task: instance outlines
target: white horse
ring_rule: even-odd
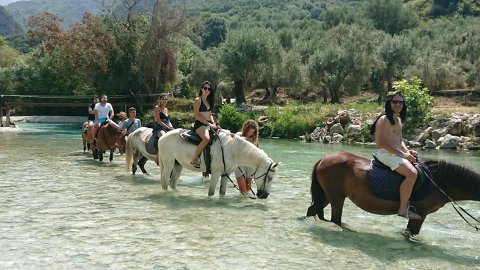
[[[141,127],[129,134],[126,140],[125,159],[126,163],[125,168],[126,172],[131,172],[135,174],[138,165],[141,169],[143,173],[147,173],[144,167],[144,165],[147,160],[142,158],[142,156],[150,160],[156,161],[157,155],[150,154],[146,150],[145,144],[149,135],[152,134],[153,129],[145,127]]]
[[[260,149],[253,144],[238,136],[231,136],[230,132],[222,129],[218,134],[217,140],[210,146],[212,159],[211,164],[211,177],[208,195],[213,197],[218,180],[222,177],[220,189],[220,195],[225,195],[226,186],[229,174],[233,172],[238,166],[247,166],[255,169],[255,180],[257,188],[257,198],[267,198],[269,194],[273,178],[277,171],[278,163],[274,163],[263,150]],[[204,157],[201,154],[201,166],[198,170],[190,162],[195,152],[197,146],[182,139],[179,134],[185,130],[180,129],[176,129],[167,133],[160,138],[158,142],[159,153],[164,153],[158,157],[161,170],[161,185],[164,190],[168,190],[168,182],[173,190],[175,189],[183,167],[193,171],[205,172],[206,168]]]

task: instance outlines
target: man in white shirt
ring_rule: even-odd
[[[96,143],[96,140],[100,126],[106,124],[111,125],[119,130],[119,126],[113,121],[111,121],[111,117],[112,119],[114,115],[114,111],[113,108],[111,104],[107,102],[108,98],[106,94],[103,94],[100,99],[100,103],[96,104],[94,109],[95,113],[95,124],[93,130],[94,138],[94,142],[93,143],[95,147]]]

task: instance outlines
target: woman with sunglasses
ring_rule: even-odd
[[[210,140],[209,130],[213,128],[214,129],[218,129],[218,128],[212,115],[212,111],[214,104],[214,92],[211,83],[206,80],[202,85],[197,98],[194,99],[193,104],[195,120],[194,127],[195,132],[200,136],[202,140],[200,144],[198,145],[192,160],[191,163],[195,168],[200,168],[200,155]]]
[[[378,149],[374,155],[379,161],[405,177],[405,179],[400,186],[400,206],[398,211],[398,215],[405,218],[421,220],[422,218],[414,212],[409,210],[409,201],[417,176],[417,172],[415,168],[412,164],[416,161],[416,151],[408,149],[402,138],[402,121],[405,120],[407,109],[404,98],[400,92],[397,92],[392,95],[387,96],[385,107],[385,113],[379,116],[370,128],[371,135],[375,135],[375,142]]]

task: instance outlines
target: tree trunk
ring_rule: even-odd
[[[384,86],[383,84],[379,90],[379,95],[377,99],[378,102],[380,102],[384,101],[386,94],[387,93],[393,89],[393,76],[391,71],[390,70],[386,70],[385,73],[384,80],[387,81],[387,89],[384,88]]]
[[[322,87],[322,94],[324,103],[328,103],[328,92],[326,87]]]
[[[239,78],[234,81],[234,91],[236,99],[236,104],[239,105],[246,102],[244,91],[245,83],[245,79],[243,78]]]
[[[330,91],[331,101],[332,105],[334,103],[340,103],[339,96],[339,87],[333,87],[329,89]]]
[[[278,89],[277,85],[276,87],[275,85],[270,93],[270,103],[271,105],[275,103],[276,96]]]

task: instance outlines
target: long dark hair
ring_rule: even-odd
[[[205,85],[211,86],[210,87],[210,92],[208,96],[207,95],[207,100],[210,105],[211,110],[213,111],[214,103],[214,90],[212,84],[208,81],[204,81],[202,84],[198,94],[198,95],[200,98],[202,94],[202,90]]]
[[[378,116],[374,122],[370,127],[370,134],[374,136],[375,130],[375,128],[376,124],[381,116],[386,115],[387,118],[392,125],[396,125],[393,117],[393,111],[391,106],[391,102],[394,96],[401,96],[404,102],[403,105],[402,110],[400,113],[400,118],[403,122],[405,120],[407,111],[407,105],[405,100],[401,92],[394,92],[396,93],[387,96],[384,107],[384,113]]]

